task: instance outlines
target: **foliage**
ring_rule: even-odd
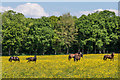
[[[56,26],[57,31],[56,29],[55,31],[59,38],[59,42],[61,42],[61,45],[65,46],[67,49],[67,55],[69,52],[69,47],[72,45],[70,44],[78,40],[75,39],[76,33],[77,35],[77,30],[74,25],[74,20],[72,16],[71,17],[70,13],[66,14],[64,14],[60,19],[57,24],[57,28]]]
[[[0,42],[1,41],[3,46],[2,47],[3,55],[20,55],[23,53],[27,55],[38,54],[60,54],[71,53],[81,51],[84,53],[96,53],[115,52],[119,52],[119,51],[120,45],[119,47],[120,39],[120,25],[118,24],[120,21],[120,17],[115,15],[115,13],[110,11],[105,10],[100,12],[96,12],[91,14],[86,15],[82,15],[82,16],[78,18],[75,16],[71,16],[70,13],[64,14],[63,15],[58,17],[54,16],[49,17],[33,18],[26,18],[23,14],[19,13],[14,12],[16,11],[8,10],[10,11],[6,11],[0,15],[2,15],[2,27],[0,25],[0,36],[3,35],[2,36],[2,41],[1,38],[1,36],[0,38]],[[1,22],[1,17],[0,20]],[[2,28],[2,32],[1,31]]]

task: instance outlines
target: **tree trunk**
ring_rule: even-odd
[[[31,51],[29,53],[31,56]]]
[[[96,47],[95,49],[95,55],[96,53]]]
[[[95,55],[96,53],[96,45],[95,47]]]
[[[105,49],[104,48],[103,53],[105,53]]]
[[[36,50],[34,50],[34,54],[36,54]]]
[[[67,55],[69,52],[69,48],[67,48]]]
[[[55,51],[55,56],[56,54],[56,49]]]
[[[99,50],[99,54],[101,54],[101,50]]]
[[[82,53],[84,53],[84,49],[82,49]]]
[[[9,57],[10,55],[11,50],[10,52],[10,46],[9,49]]]
[[[89,54],[89,50],[88,49],[87,54]]]
[[[78,52],[80,52],[80,48],[78,48]]]
[[[44,51],[43,54],[44,56]]]
[[[108,54],[108,49],[107,52]]]
[[[104,43],[103,52],[104,54],[105,52],[105,45]]]

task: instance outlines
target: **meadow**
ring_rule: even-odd
[[[83,58],[81,58],[81,60],[77,62],[74,62],[74,59],[70,59],[72,60],[68,61],[68,55],[45,55],[37,56],[37,61],[36,63],[34,62],[27,63],[26,57],[32,57],[34,56],[17,56],[20,58],[20,62],[9,62],[8,60],[10,56],[2,56],[2,78],[118,78],[118,54],[115,54],[114,58],[114,62],[113,60],[108,60],[104,61],[103,58],[103,56],[106,54],[84,54]]]

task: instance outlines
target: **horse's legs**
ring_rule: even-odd
[[[69,62],[71,58],[68,58]]]
[[[104,59],[107,60],[107,59],[108,58]]]
[[[70,60],[69,56],[68,59],[69,60]]]
[[[105,60],[107,60],[106,56],[104,59]]]
[[[103,60],[104,60],[108,59],[104,56]]]
[[[75,61],[76,61],[75,57],[74,60]]]
[[[113,60],[114,62],[114,58],[112,60],[111,58],[111,62]]]
[[[105,57],[103,57],[103,60],[105,60]]]
[[[114,57],[113,60],[114,62]]]
[[[12,60],[9,61],[12,62]]]
[[[17,61],[19,61],[20,63],[20,61],[19,57]]]
[[[30,61],[29,59],[27,63]]]

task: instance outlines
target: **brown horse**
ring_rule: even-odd
[[[76,61],[80,60],[81,56],[83,59],[83,54],[79,54],[74,56],[74,61]]]
[[[25,59],[29,61],[27,62],[34,61],[36,62],[37,58],[36,59],[36,54],[34,57],[30,57]]]
[[[103,58],[103,60],[106,60],[108,58],[109,59],[113,59],[114,61],[114,52],[110,55],[105,55]]]
[[[75,55],[82,54],[81,52],[77,52],[79,53],[71,54],[68,56],[68,60],[70,60],[70,59],[75,57]]]
[[[17,57],[13,57],[15,56],[11,57],[10,56],[9,61],[12,62],[12,60],[15,61],[19,61],[20,63],[20,59]]]

